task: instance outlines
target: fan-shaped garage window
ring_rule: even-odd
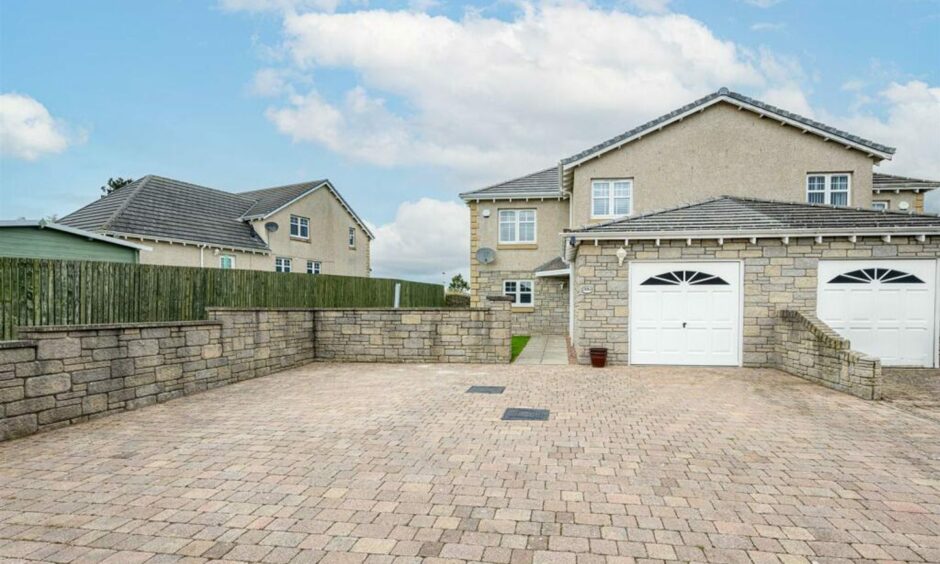
[[[922,284],[925,282],[913,274],[907,273],[891,269],[879,268],[869,268],[852,271],[838,275],[831,279],[828,283],[835,284],[867,284],[876,281],[886,284]]]
[[[693,285],[729,285],[726,281],[717,276],[698,271],[687,271],[672,271],[653,276],[641,283],[641,285],[679,285],[684,282]]]

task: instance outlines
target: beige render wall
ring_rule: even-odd
[[[267,240],[272,252],[270,259],[272,271],[275,256],[292,258],[292,271],[305,272],[307,260],[320,260],[323,274],[355,276],[370,276],[370,241],[367,235],[331,192],[325,186],[262,221],[253,222],[256,231]],[[306,241],[290,238],[290,218],[291,214],[310,218],[310,239]],[[356,248],[349,248],[347,240],[349,227],[356,228]],[[276,233],[266,233],[264,223],[275,221],[280,226]]]
[[[913,191],[900,191],[896,193],[892,191],[887,191],[879,193],[872,193],[872,201],[889,201],[889,211],[896,211],[922,213],[924,212],[924,193],[916,193]],[[901,202],[907,202],[910,207],[906,210],[902,210],[899,206]]]
[[[598,178],[633,178],[634,213],[643,213],[723,195],[731,195],[805,202],[806,175],[810,172],[851,172],[850,204],[855,207],[869,208],[872,200],[872,160],[862,153],[788,126],[768,118],[760,119],[756,114],[721,103],[663,129],[575,168],[572,205],[574,227],[601,221],[590,219],[591,180]]]
[[[568,227],[568,200],[533,200],[527,201],[468,202],[471,230],[470,264],[471,306],[476,307],[482,306],[482,296],[502,292],[501,286],[494,287],[494,281],[519,277],[519,273],[525,273],[525,280],[534,278],[533,269],[563,254],[563,242],[560,232]],[[536,209],[536,245],[499,245],[498,240],[498,214],[500,209]],[[496,250],[496,261],[487,265],[480,264],[476,259],[476,252],[481,246]],[[490,211],[490,218],[482,217],[484,209]]]
[[[251,253],[238,251],[222,250],[217,247],[207,247],[203,250],[199,245],[158,242],[129,238],[130,241],[152,247],[152,252],[140,251],[140,264],[194,267],[220,268],[220,255],[226,255],[235,257],[235,268],[239,269],[262,270],[274,271],[274,256],[269,254]]]

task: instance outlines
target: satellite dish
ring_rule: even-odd
[[[483,247],[476,252],[476,257],[477,261],[483,264],[489,264],[495,261],[496,255],[495,251],[491,248]]]
[[[265,226],[266,231],[273,233],[273,232],[277,232],[279,227],[277,223],[275,222],[266,222],[264,228]]]

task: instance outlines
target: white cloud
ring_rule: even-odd
[[[893,160],[883,163],[879,170],[914,176],[921,176],[934,179],[940,178],[940,138],[937,134],[937,127],[940,122],[940,87],[932,86],[920,81],[912,81],[905,83],[893,83],[878,94],[879,100],[888,106],[884,119],[870,114],[858,114],[840,120],[840,125],[854,133],[897,148],[897,153]]]
[[[69,133],[66,124],[52,116],[43,104],[28,96],[15,93],[0,94],[0,153],[24,160],[35,160],[45,155],[59,153],[65,150],[74,139]]]
[[[423,198],[417,201],[402,203],[398,209],[394,221],[374,229],[376,237],[371,250],[374,273],[376,277],[399,277],[439,282],[459,272],[468,279],[469,227],[469,212],[466,206],[457,202]]]
[[[782,30],[786,28],[786,24],[781,22],[758,22],[751,25],[750,28],[753,31],[778,31]]]
[[[769,8],[773,6],[782,2],[784,0],[744,0],[745,3],[761,8]]]
[[[642,12],[659,14],[669,11],[669,5],[672,0],[629,0],[629,3]]]
[[[308,76],[335,69],[352,72],[358,83],[340,97],[310,88],[298,88],[266,113],[279,130],[297,141],[316,143],[346,156],[380,165],[438,165],[468,175],[485,171],[486,177],[474,177],[474,181],[495,180],[537,169],[725,85],[751,90],[769,87],[764,67],[773,58],[741,50],[734,43],[719,39],[699,21],[678,14],[643,16],[576,3],[524,6],[519,15],[508,21],[471,14],[459,20],[406,11],[368,10],[337,14],[287,12],[284,16],[285,49],[292,61],[291,70]]]

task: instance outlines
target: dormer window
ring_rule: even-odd
[[[812,173],[807,176],[807,202],[815,204],[827,204],[837,206],[849,206],[850,180],[850,175],[846,173]]]
[[[591,218],[613,218],[632,215],[632,187],[633,181],[629,179],[592,180],[592,197]]]

